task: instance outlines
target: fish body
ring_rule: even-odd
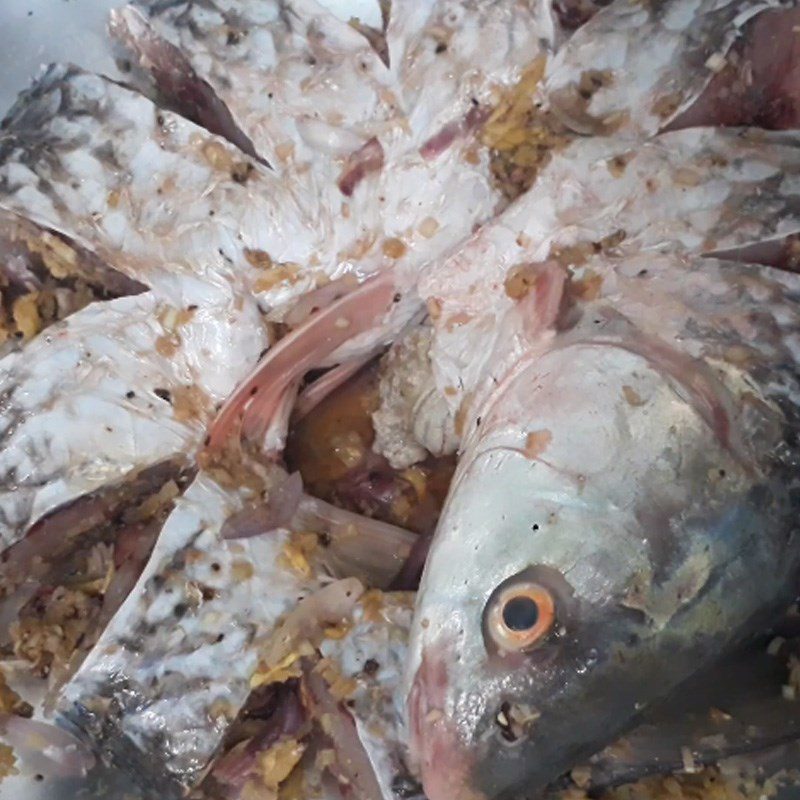
[[[246,308],[248,295],[255,294],[262,308],[271,312],[322,283],[355,269],[370,268],[368,252],[353,261],[364,227],[369,230],[373,204],[364,199],[365,215],[348,217],[340,212],[342,194],[334,184],[335,200],[279,178],[257,162],[177,115],[162,111],[144,97],[104,79],[67,67],[52,67],[20,101],[8,117],[2,143],[1,205],[67,236],[120,271],[154,287],[160,297],[175,298],[178,310],[205,305],[204,295],[241,293]],[[442,222],[414,233],[407,252],[409,260],[422,261],[462,235],[469,220],[487,215],[495,199],[485,177],[467,169],[458,173],[458,201],[451,209],[453,225]],[[375,233],[367,235],[377,268],[390,267],[405,248],[397,239],[395,251],[376,236],[382,225],[373,218]],[[448,206],[441,185],[433,185],[426,214],[437,214]],[[240,351],[255,356],[268,345],[263,328],[256,324],[251,346]],[[397,214],[394,223],[404,229],[425,220],[406,204],[406,212]],[[417,154],[411,168],[424,183],[428,163]],[[390,330],[402,324],[415,307],[413,298],[399,313]],[[70,497],[53,489],[49,509]],[[105,474],[108,481],[120,477],[123,466]],[[103,479],[96,470],[91,485],[95,489]],[[69,463],[76,476],[83,469],[75,462]],[[199,309],[199,316],[214,316],[210,309]],[[157,447],[160,454],[170,440],[164,438]],[[15,459],[13,447],[4,456]],[[129,462],[116,454],[106,457]],[[243,327],[236,335],[248,336]],[[79,323],[67,327],[71,334]]]
[[[191,3],[136,3],[112,14],[111,30],[142,62],[161,92],[179,105],[201,83],[211,89],[231,114],[240,130],[278,171],[295,172],[304,162],[324,170],[372,137],[378,137],[389,158],[406,150],[419,148],[450,123],[458,123],[476,104],[487,105],[498,87],[512,83],[523,66],[559,41],[560,33],[549,4],[530,0],[516,4],[446,0],[423,4],[398,2],[387,12],[378,50],[356,29],[311,0],[236,4],[215,0],[200,8]],[[182,108],[191,119],[198,106]],[[342,99],[347,98],[347,114],[342,111]]]
[[[115,14],[114,31],[150,71],[157,98],[181,112],[165,111],[143,94],[71,67],[52,66],[14,108],[0,134],[0,208],[55,233],[149,291],[78,311],[5,360],[6,545],[54,511],[178,455],[192,460],[210,413],[234,389],[282,388],[264,402],[284,426],[301,374],[252,383],[245,377],[272,343],[263,318],[293,329],[265,360],[305,371],[371,353],[397,336],[428,299],[434,330],[429,360],[451,411],[465,413],[442,424],[442,450],[461,437],[462,461],[423,583],[409,668],[411,744],[431,800],[493,797],[543,785],[619,733],[647,705],[767,617],[796,573],[797,288],[792,277],[763,266],[741,266],[741,249],[795,232],[797,146],[792,135],[719,134],[708,130],[669,133],[638,149],[608,138],[578,141],[554,157],[535,189],[453,255],[454,249],[495,213],[501,198],[474,135],[498,95],[561,40],[549,2],[395,2],[381,48],[308,0],[237,4],[209,2],[147,4]],[[226,534],[269,494],[271,467],[257,466],[254,477],[217,469],[207,450],[198,476],[171,509],[144,573],[59,698],[59,718],[154,797],[182,797],[199,782],[247,699],[262,651],[296,603],[325,585],[327,568],[299,557],[288,527],[233,542]],[[358,620],[348,649],[325,645],[348,673],[365,669],[375,633],[386,655],[387,687],[363,685],[341,724],[355,728],[370,767],[358,791],[389,797],[406,759],[394,732],[403,637],[386,641]],[[630,15],[652,21],[669,54],[695,44],[689,21],[729,50],[743,24],[738,3],[676,2]],[[337,311],[339,287],[378,273],[366,302],[398,297],[384,318],[313,315],[323,299]],[[513,652],[531,603],[505,620],[505,606],[521,580],[530,597],[556,618],[530,651]],[[545,96],[567,124],[560,91],[576,79],[569,53],[581,52],[578,44],[549,69]],[[638,140],[676,122],[647,112],[618,118],[613,131]],[[207,398],[187,418],[172,401],[189,386]],[[622,13],[617,3],[590,22],[600,30]],[[594,710],[576,737],[575,718],[589,697]],[[588,109],[607,123],[620,94],[610,91],[609,108]],[[437,435],[402,420],[424,444]],[[345,347],[323,350],[335,328]],[[652,75],[674,76],[669,56]],[[637,103],[662,90],[646,81]],[[694,96],[714,81],[690,78]],[[621,60],[636,66],[639,40]],[[506,279],[522,263],[521,288]]]
[[[695,128],[662,134],[636,146],[607,137],[579,138],[553,156],[538,178],[534,189],[519,198],[456,251],[420,276],[419,292],[435,310],[429,360],[439,391],[452,414],[475,420],[481,396],[492,387],[487,374],[498,380],[527,349],[527,339],[518,337],[515,318],[507,316],[527,290],[526,272],[549,260],[582,268],[601,250],[616,257],[639,252],[730,253],[756,243],[781,242],[800,228],[796,212],[797,195],[792,174],[800,164],[797,135],[792,132],[771,132],[742,129]],[[589,270],[577,290],[591,295],[605,279]],[[425,418],[413,423],[423,428]]]
[[[258,663],[260,649],[282,615],[315,586],[314,578],[287,567],[283,554],[289,542],[289,530],[283,529],[264,536],[236,541],[221,540],[219,532],[226,519],[241,508],[241,494],[219,485],[209,474],[201,473],[178,501],[164,525],[148,565],[127,600],[70,682],[62,689],[58,714],[149,796],[179,797],[199,780],[251,690],[250,681]]]
[[[490,390],[469,433],[426,566],[416,612],[409,665],[409,720],[412,746],[429,798],[509,797],[538,788],[606,744],[655,699],[765,625],[793,598],[800,565],[797,543],[798,461],[798,277],[761,265],[669,254],[644,253],[617,260],[600,256],[589,264],[603,279],[598,297],[561,307],[566,278],[558,267],[543,268],[537,289],[511,313],[527,350]],[[541,326],[524,335],[526,319],[539,314]]]
[[[42,335],[0,362],[3,401],[0,415],[3,443],[0,453],[2,526],[2,541],[5,548],[20,540],[33,524],[60,507],[183,453],[186,458],[201,443],[214,403],[224,398],[252,365],[267,342],[254,303],[237,305],[228,293],[191,285],[185,294],[173,294],[173,302],[159,301],[150,292],[91,305],[47,329]]]
[[[543,93],[544,101],[568,127],[580,133],[638,139],[678,125],[755,125],[768,128],[796,128],[797,112],[793,77],[800,64],[794,43],[788,32],[797,21],[797,10],[792,3],[727,0],[676,0],[644,6],[625,0],[609,4],[579,29],[548,64]]]

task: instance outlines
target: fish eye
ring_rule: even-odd
[[[515,581],[500,586],[489,600],[486,610],[486,632],[494,645],[499,649],[506,652],[517,652],[530,650],[552,630],[555,620],[555,604],[553,596],[548,589],[537,583],[529,581]]]
[[[502,616],[503,622],[508,629],[515,632],[524,632],[534,627],[538,621],[539,611],[537,602],[532,598],[527,595],[519,595],[508,600],[502,610]]]

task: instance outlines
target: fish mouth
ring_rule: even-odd
[[[487,796],[475,787],[472,780],[475,758],[468,746],[459,737],[455,721],[446,715],[444,708],[448,685],[447,663],[447,649],[437,647],[434,653],[426,652],[413,680],[408,698],[409,742],[410,759],[420,776],[427,800],[487,800]]]

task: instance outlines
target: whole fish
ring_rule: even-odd
[[[796,589],[800,559],[797,541],[800,318],[798,276],[772,267],[679,254],[650,252],[616,259],[600,254],[587,263],[600,280],[598,292],[569,300],[571,278],[557,262],[540,264],[530,289],[508,313],[508,346],[519,354],[508,371],[493,378],[480,407],[472,411],[456,476],[429,555],[417,604],[408,677],[411,746],[430,799],[511,797],[536,790],[610,741],[655,700],[760,628],[790,602]]]
[[[779,602],[779,593],[760,580],[755,597],[743,592],[737,545],[753,543],[757,525],[768,547],[748,565],[754,576],[796,568],[779,536],[791,514],[791,446],[775,454],[793,422],[794,379],[773,368],[781,357],[794,368],[791,280],[695,257],[701,251],[742,258],[740,247],[793,233],[793,139],[751,141],[702,133],[657,144],[640,162],[615,143],[592,143],[579,164],[553,169],[549,191],[555,193],[582,168],[595,169],[586,192],[547,209],[540,231],[513,230],[516,251],[492,228],[485,238],[506,255],[473,318],[503,320],[480,365],[444,393],[452,407],[476,390],[459,424],[448,420],[442,447],[453,447],[451,431],[467,432],[463,467],[434,553],[424,594],[418,639],[424,644],[412,698],[414,742],[431,798],[483,795],[548,781],[632,720],[635,702],[650,703],[705,658],[712,644],[726,647],[747,629],[746,613]],[[443,2],[395,4],[385,32],[385,64],[368,39],[307,0],[282,3],[155,3],[115,15],[114,28],[150,70],[160,96],[197,125],[126,88],[70,67],[53,67],[19,103],[0,134],[0,206],[57,234],[151,291],[80,311],[8,360],[8,544],[41,520],[52,535],[58,509],[140,478],[142,470],[194,451],[210,409],[240,384],[221,417],[237,423],[246,404],[245,432],[265,433],[259,415],[284,428],[302,373],[316,367],[364,356],[396,335],[420,307],[415,291],[421,266],[436,262],[493,214],[500,196],[473,135],[497,92],[560,38],[548,3]],[[286,523],[269,525],[253,506],[275,499],[274,466],[259,465],[254,475],[218,462],[235,424],[212,427],[210,459],[169,515],[144,574],[60,698],[60,713],[102,753],[156,797],[181,796],[200,780],[249,694],[261,651],[296,603],[326,584],[328,569],[299,551]],[[565,600],[537,572],[535,598],[565,611],[566,667],[545,667],[545,686],[569,685],[560,695],[530,690],[540,674],[483,655],[471,615],[452,655],[433,633],[446,637],[461,616],[439,606],[442,587],[467,616],[509,577],[485,566],[510,563],[507,550],[548,563],[576,591]],[[397,697],[368,690],[352,707],[376,781],[356,782],[346,752],[338,774],[370,799],[395,789],[382,775],[404,761],[385,722],[397,714]],[[519,497],[565,498],[565,541],[544,552],[510,544],[478,492],[497,481],[520,519],[534,512]],[[597,421],[640,413],[649,448],[611,470],[574,441],[584,427],[602,449],[608,428],[574,425],[575,408],[559,400],[574,393],[579,411],[599,380]],[[566,738],[570,702],[621,674],[628,682],[578,737]],[[623,637],[638,670],[676,653],[669,678],[607,667],[606,650],[590,658],[587,640],[614,641],[615,626],[645,643]],[[454,343],[471,318],[449,314],[463,283],[438,294],[436,269],[423,293],[433,300],[437,342]],[[476,523],[496,536],[478,555],[456,562],[446,534]],[[502,748],[541,715],[550,739],[529,761]],[[143,363],[147,409],[158,397],[145,444],[138,388],[121,386],[135,360]],[[617,537],[593,551],[582,520],[600,508]],[[253,376],[243,379],[272,341],[258,311],[292,329]],[[585,271],[566,276],[564,250],[597,242],[604,256],[588,252]],[[626,611],[603,617],[602,589],[614,594],[625,580]],[[451,720],[465,742],[491,732],[474,757],[452,749]],[[732,524],[736,537],[711,536],[710,554],[695,547],[696,529],[715,531]],[[103,439],[120,407],[137,435]],[[629,200],[625,237],[616,236],[614,204]],[[652,193],[641,177],[655,164],[668,188]],[[541,427],[530,428],[526,400],[541,394]],[[647,558],[632,545],[644,526],[655,531]],[[669,528],[687,507],[698,513],[689,532]],[[746,296],[755,319],[731,312],[733,294]],[[660,494],[655,503],[644,478],[654,461]],[[695,479],[713,463],[719,473],[706,492]],[[521,349],[540,360],[503,372]],[[727,601],[719,621],[702,616],[720,595]],[[378,276],[350,295],[346,276]],[[502,386],[496,390],[484,367],[495,356]],[[655,322],[649,292],[670,299]],[[672,619],[698,634],[684,647]],[[570,681],[575,663],[600,682]],[[667,203],[677,211],[663,226],[651,226]],[[611,353],[604,372],[589,357],[598,350]],[[530,209],[517,207],[506,223],[530,219]],[[609,340],[593,340],[595,311]],[[636,514],[659,503],[666,509],[641,521]],[[509,287],[507,266],[528,265]],[[501,754],[485,769],[477,761],[496,749]],[[596,209],[583,228],[576,219],[585,207]],[[197,383],[191,404],[173,402]],[[730,555],[731,574],[713,568]],[[609,373],[630,382],[610,389]],[[97,414],[95,392],[110,399]],[[210,356],[210,375],[196,374]],[[442,751],[441,771],[429,764]]]

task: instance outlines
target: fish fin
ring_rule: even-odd
[[[418,589],[424,567],[433,538],[433,531],[419,535],[413,544],[400,570],[391,583],[390,587],[391,591],[414,591]]]
[[[366,280],[355,290],[314,315],[280,341],[267,355],[224,405],[210,428],[206,449],[211,452],[219,450],[241,422],[241,432],[249,438],[258,439],[265,434],[279,410],[285,389],[311,369],[325,365],[325,360],[342,345],[355,337],[368,332],[393,305],[396,290],[393,275],[387,271]]]
[[[800,8],[767,8],[746,25],[741,37],[727,54],[715,54],[718,66],[712,65],[714,75],[707,87],[691,106],[669,123],[667,129],[674,129],[709,125],[738,126],[754,126],[775,130],[796,128],[800,122],[800,43],[797,36],[797,28],[800,23]]]
[[[325,726],[320,725],[324,740],[337,754],[337,760],[327,768],[341,784],[347,786],[354,798],[379,798],[384,796],[373,765],[360,739],[356,722],[350,711],[334,694],[321,672],[315,670],[306,658],[303,663],[303,693],[309,707],[311,716],[318,720],[326,719]]]
[[[342,509],[306,494],[301,500],[292,523],[298,529],[312,531],[326,536],[329,541],[324,554],[325,563],[333,576],[340,577],[356,577],[371,587],[384,589],[392,585],[420,537],[403,528]]]
[[[800,225],[797,233],[793,233],[781,238],[774,238],[733,248],[709,252],[703,255],[725,261],[730,261],[748,264],[757,264],[795,273],[800,273]]]
[[[167,484],[173,483],[182,490],[194,476],[194,469],[183,457],[177,456],[144,468],[132,471],[117,481],[72,499],[47,512],[26,529],[25,535],[0,553],[0,577],[5,591],[21,582],[40,578],[51,569],[55,569],[83,538],[118,517],[127,509],[132,509],[158,494]]]
[[[709,765],[726,758],[769,750],[800,739],[800,718],[791,702],[783,697],[782,688],[788,678],[785,660],[762,640],[686,682],[664,701],[654,706],[628,734],[592,758],[589,765],[592,791],[599,791],[606,787],[635,781],[648,775],[684,770],[691,765]],[[783,643],[781,653],[798,648],[800,640]]]
[[[5,278],[4,290],[23,288],[28,291],[36,289],[48,279],[68,283],[77,278],[87,283],[95,296],[103,298],[139,294],[147,290],[146,285],[124,274],[83,245],[66,234],[0,204],[0,272]],[[14,262],[19,263],[20,268],[14,271]]]
[[[208,82],[198,75],[181,49],[159,35],[141,11],[132,5],[110,11],[109,26],[110,35],[137,57],[141,65],[146,68],[160,94],[166,98],[178,113],[212,133],[222,136],[244,152],[269,167],[268,162],[258,154],[252,141],[238,125],[228,107]]]

